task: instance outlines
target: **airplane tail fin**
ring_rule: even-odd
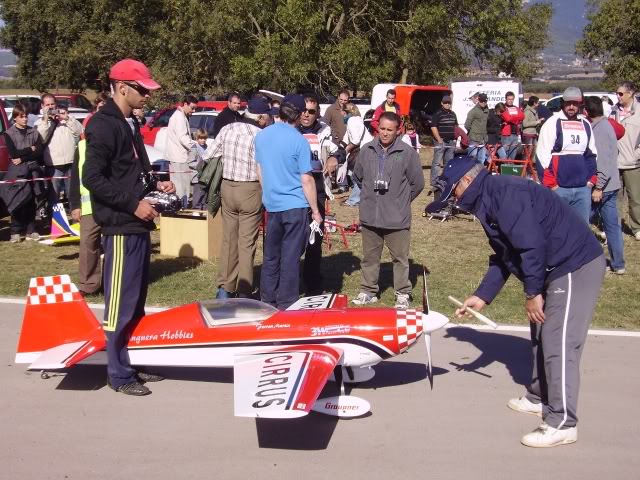
[[[44,370],[66,368],[105,348],[106,338],[101,325],[80,294],[77,288],[71,281],[69,275],[56,276],[32,278],[30,284],[22,326],[15,359],[15,363],[30,363],[29,369],[39,369]]]
[[[53,208],[52,211],[51,228],[50,237],[54,238],[67,235],[74,236],[78,236],[79,232],[74,229],[69,223],[67,216],[62,203],[56,203]]]

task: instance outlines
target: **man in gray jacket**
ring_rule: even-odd
[[[622,81],[616,91],[619,103],[612,108],[611,117],[623,125],[625,129],[625,134],[618,142],[618,164],[629,206],[629,225],[636,240],[640,241],[640,104],[636,98],[636,87],[634,83],[629,81]]]
[[[486,94],[482,93],[477,95],[477,104],[469,111],[464,125],[469,138],[469,146],[468,155],[483,164],[486,160],[487,154],[485,145],[488,140],[487,127],[487,123],[489,110],[487,104],[488,98]]]
[[[620,275],[625,274],[625,264],[623,250],[623,241],[617,206],[617,195],[621,186],[620,177],[617,165],[618,151],[618,146],[614,129],[604,115],[602,102],[599,97],[591,96],[585,98],[585,111],[591,123],[595,142],[598,153],[597,158],[597,181],[592,192],[592,222],[597,214],[600,217],[607,241],[608,250],[610,255],[609,270],[614,273]]]
[[[383,247],[386,242],[393,261],[393,270],[396,308],[409,308],[412,286],[409,280],[409,264],[408,260],[410,243],[411,203],[420,194],[424,187],[424,179],[420,159],[416,151],[397,137],[401,121],[399,116],[392,112],[386,112],[381,115],[376,139],[362,147],[353,172],[354,178],[361,189],[360,214],[360,221],[362,225],[362,235],[363,257],[361,265],[361,292],[352,302],[357,305],[366,305],[377,301],[380,261]]]

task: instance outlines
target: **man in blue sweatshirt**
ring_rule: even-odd
[[[495,298],[512,273],[524,284],[525,310],[530,321],[533,353],[533,369],[532,380],[524,396],[510,400],[507,405],[513,410],[542,417],[544,421],[536,430],[522,437],[522,444],[533,447],[551,447],[577,441],[577,404],[579,385],[579,362],[605,273],[605,258],[601,247],[587,225],[573,209],[555,193],[529,180],[508,176],[492,176],[470,157],[456,157],[448,163],[440,180],[444,186],[440,200],[429,205],[426,211],[433,212],[443,209],[449,197],[455,196],[457,208],[474,214],[482,224],[494,253],[489,259],[489,268],[475,293],[455,313],[461,317],[468,306],[478,311]]]

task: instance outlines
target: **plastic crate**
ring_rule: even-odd
[[[522,176],[524,165],[504,164],[503,163],[500,167],[500,173],[501,175],[505,175]]]

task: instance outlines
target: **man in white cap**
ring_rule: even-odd
[[[591,125],[589,121],[578,115],[583,102],[582,91],[576,87],[569,87],[564,91],[561,103],[562,111],[557,115],[548,120],[541,129],[537,148],[538,172],[543,184],[552,190],[567,202],[581,216],[588,225],[591,209],[591,196],[592,190],[597,180],[597,151]]]
[[[135,108],[143,108],[152,91],[161,87],[152,79],[148,68],[142,63],[129,58],[115,64],[110,71],[112,97],[93,117],[86,130],[87,149],[82,178],[83,185],[90,191],[93,216],[103,233],[105,310],[104,329],[107,336],[108,384],[114,390],[125,394],[139,396],[151,393],[143,383],[162,380],[160,376],[134,370],[130,365],[127,348],[129,334],[143,316],[147,292],[151,248],[150,231],[155,229],[154,219],[159,215],[152,205],[143,199],[150,189],[174,194],[175,188],[172,182],[156,181],[150,174],[151,168],[137,121],[133,132],[127,121]]]

